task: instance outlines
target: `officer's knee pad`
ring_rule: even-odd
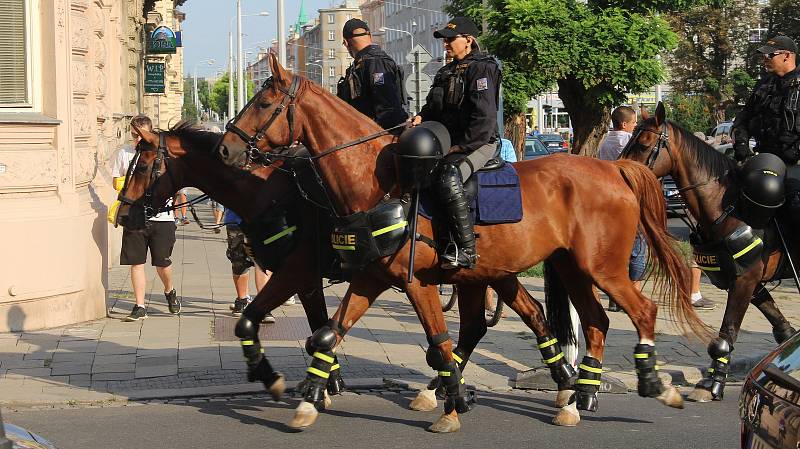
[[[237,322],[235,329],[235,334],[237,338],[243,339],[257,337],[259,326],[258,322],[253,322],[247,315],[242,315]]]
[[[313,355],[316,351],[321,351],[325,352],[330,351],[336,346],[337,340],[337,335],[329,326],[325,325],[320,328],[312,334],[313,335],[306,340],[306,349],[309,355]]]
[[[431,345],[426,352],[426,361],[428,365],[432,368],[436,370],[441,370],[445,368],[448,363],[445,358],[442,350],[437,346]]]
[[[730,354],[733,350],[732,345],[726,340],[722,338],[718,338],[711,342],[708,347],[708,353],[711,357],[715,359],[721,357],[725,357]]]

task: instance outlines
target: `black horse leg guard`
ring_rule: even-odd
[[[274,370],[263,354],[264,351],[260,343],[258,336],[259,323],[262,317],[254,316],[261,312],[248,312],[249,308],[247,308],[237,323],[235,330],[235,334],[240,340],[248,368],[247,377],[249,382],[261,381],[268,389],[280,375]]]
[[[441,378],[437,375],[429,384],[427,390],[435,390],[436,397],[439,399],[446,399],[446,393],[445,388],[441,381]],[[465,367],[468,362],[468,358],[464,355],[464,351],[458,347],[452,351],[453,358],[462,374],[463,374]],[[467,401],[470,405],[477,402],[476,396],[474,390],[466,390]]]
[[[707,377],[699,382],[696,387],[708,390],[711,394],[714,400],[722,400],[724,395],[724,389],[730,365],[730,355],[733,350],[732,345],[726,340],[721,338],[709,343],[708,352],[713,360],[711,366],[708,370]]]
[[[777,343],[780,344],[784,342],[793,336],[797,331],[787,322],[780,324],[773,327],[773,335]]]
[[[654,346],[639,343],[635,348],[634,353],[634,357],[638,381],[637,387],[639,395],[643,397],[658,397],[664,390],[664,386],[659,377],[657,372],[658,368],[656,364],[656,352]]]
[[[312,356],[312,361],[310,365],[307,369],[307,376],[300,392],[302,394],[305,401],[311,403],[318,410],[324,409],[324,394],[329,381],[331,369],[336,360],[333,351],[337,341],[337,335],[329,325],[325,325],[316,331],[306,342],[306,349]]]
[[[437,192],[447,214],[450,229],[457,245],[456,252],[447,251],[442,256],[448,268],[454,268],[458,266],[473,268],[477,260],[476,247],[476,240],[469,208],[469,204],[466,198],[461,174],[457,166],[446,162],[441,169],[439,187]]]
[[[346,388],[345,383],[341,375],[341,371],[337,356],[334,355],[334,361],[330,372],[330,376],[328,380],[327,386],[327,390],[330,395],[337,395],[342,393]]]
[[[596,412],[598,407],[598,393],[601,383],[602,363],[598,360],[589,356],[584,356],[579,367],[578,379],[575,382],[575,388],[576,392],[573,396],[577,409],[593,412]]]
[[[445,393],[445,413],[449,413],[454,410],[458,413],[465,413],[471,410],[471,404],[467,397],[465,382],[458,365],[455,360],[448,362],[444,359],[444,355],[440,349],[432,344],[428,349],[426,355],[426,360],[429,366],[438,371],[439,383],[444,387]]]
[[[565,361],[564,354],[556,338],[549,335],[545,335],[537,338],[537,345],[541,353],[544,363],[550,368],[551,376],[558,386],[559,390],[567,389],[567,387],[571,387],[575,380],[576,373],[573,367]]]

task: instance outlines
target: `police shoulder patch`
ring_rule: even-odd
[[[384,73],[382,72],[372,73],[372,81],[373,85],[383,85],[384,83]]]
[[[481,78],[477,79],[477,84],[476,89],[479,91],[487,90],[488,88],[488,80],[485,76],[484,78]]]

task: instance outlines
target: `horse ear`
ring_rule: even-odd
[[[131,126],[138,135],[145,141],[152,145],[157,147],[159,144],[159,138],[157,134],[149,130],[140,128],[133,123],[131,123]]]
[[[656,115],[655,113],[656,121],[657,125],[660,125],[666,122],[666,114],[665,107],[663,103],[664,102],[659,101],[656,110]]]
[[[278,62],[277,55],[273,53],[269,53],[269,63],[274,80],[277,85],[288,85],[291,79],[291,74],[283,68],[283,66]]]

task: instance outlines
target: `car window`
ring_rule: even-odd
[[[545,155],[549,154],[549,153],[543,144],[537,140],[526,140],[525,145],[525,153],[524,157],[528,158],[532,156]]]

